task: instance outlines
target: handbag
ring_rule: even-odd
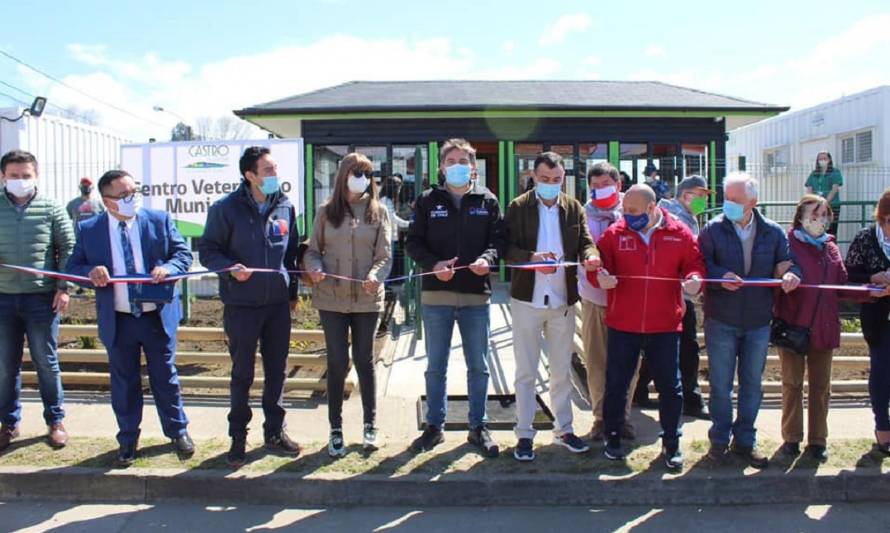
[[[809,327],[793,325],[777,317],[773,318],[770,328],[770,343],[778,348],[784,348],[792,351],[802,356],[806,356],[809,346],[811,329],[815,321],[817,313],[815,311]],[[819,290],[815,307],[817,311],[823,293]],[[828,264],[826,259],[824,266],[822,279],[824,279]]]

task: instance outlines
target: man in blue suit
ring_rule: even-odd
[[[166,277],[187,272],[192,264],[191,251],[166,212],[140,208],[141,200],[134,180],[126,171],[115,170],[104,173],[97,185],[108,213],[82,221],[78,225],[77,242],[67,265],[67,273],[89,277],[96,290],[96,297],[99,337],[107,349],[110,367],[112,404],[119,428],[117,438],[120,445],[118,460],[123,465],[130,465],[135,459],[143,407],[140,367],[140,350],[145,352],[150,385],[164,433],[172,440],[175,451],[182,458],[193,456],[194,445],[187,432],[188,421],[184,412],[179,380],[175,364],[176,334],[181,312],[175,283],[163,283]],[[109,283],[112,276],[151,276],[153,284]]]

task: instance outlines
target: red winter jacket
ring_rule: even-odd
[[[639,234],[629,228],[623,218],[608,228],[597,243],[604,269],[618,277],[618,285],[608,292],[608,304],[605,322],[608,327],[625,332],[638,333],[657,333],[678,332],[682,330],[683,304],[682,288],[680,281],[670,281],[627,279],[620,276],[643,276],[684,279],[694,275],[704,278],[705,265],[695,238],[687,227],[662,209],[663,221],[653,233],[648,246]],[[593,287],[599,287],[595,272],[588,272],[587,276]]]

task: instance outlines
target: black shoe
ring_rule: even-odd
[[[821,463],[827,462],[828,458],[828,454],[826,446],[814,445],[808,445],[805,450],[808,455],[812,458]]]
[[[726,460],[727,446],[723,444],[719,444],[711,443],[711,444],[707,453],[707,458],[715,463],[719,464],[723,464]]]
[[[118,464],[123,467],[127,467],[131,465],[135,462],[137,445],[134,442],[133,444],[121,445],[119,449],[117,460]]]
[[[522,462],[529,462],[534,461],[535,457],[533,446],[533,440],[528,438],[520,438],[518,441],[513,453],[515,460]]]
[[[175,439],[171,439],[175,451],[180,459],[186,459],[192,457],[195,452],[195,447],[193,442],[188,433],[186,432]]]
[[[579,454],[587,452],[590,448],[588,444],[571,432],[555,437],[554,444],[562,446],[566,448],[573,453]]]
[[[684,414],[690,417],[702,420],[710,420],[710,414],[707,406],[702,404],[698,405],[693,405],[688,407],[684,407]]]
[[[230,449],[227,455],[227,463],[234,468],[239,468],[245,464],[246,460],[246,438],[243,437],[239,438],[233,438]]]
[[[481,426],[469,431],[467,439],[468,442],[480,448],[484,456],[490,458],[496,458],[499,454],[499,447],[498,445],[491,436],[489,431],[485,426]]]
[[[780,454],[790,457],[796,457],[800,455],[800,448],[799,443],[793,442],[785,442],[779,449]]]
[[[444,442],[444,437],[442,431],[435,426],[427,425],[422,434],[416,439],[412,443],[410,447],[411,450],[418,453],[432,450],[436,446]]]
[[[735,454],[740,456],[747,460],[748,463],[751,467],[759,469],[764,469],[768,467],[769,459],[754,447],[748,447],[737,445],[734,442],[731,447],[731,451]]]
[[[298,456],[301,450],[299,445],[291,439],[283,429],[279,433],[272,435],[267,435],[265,439],[265,445],[266,449],[284,454],[290,456]]]
[[[607,459],[617,461],[622,460],[626,457],[626,453],[622,447],[620,436],[616,432],[607,436],[604,450],[604,454]]]
[[[664,462],[667,468],[672,471],[678,471],[682,470],[684,461],[682,453],[680,449],[678,441],[665,441],[663,444],[662,451]]]

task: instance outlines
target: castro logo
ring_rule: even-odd
[[[202,145],[194,145],[189,147],[189,155],[193,157],[226,157],[229,153],[229,146],[224,144],[217,145],[211,144],[204,144]]]

